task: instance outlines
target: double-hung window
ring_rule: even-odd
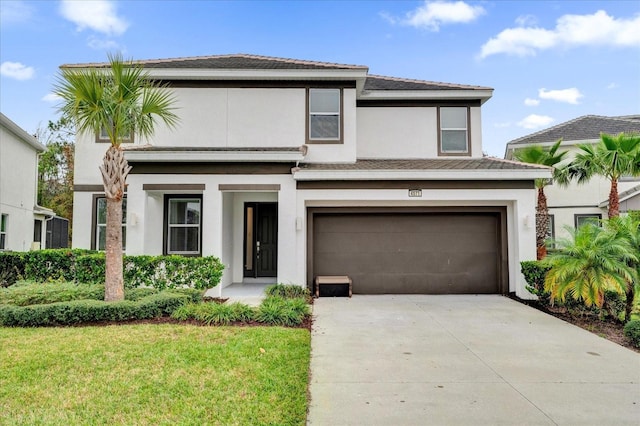
[[[103,143],[111,143],[110,138],[107,132],[106,128],[102,127],[100,131],[96,136],[96,142]],[[131,133],[122,136],[120,140],[121,143],[129,143],[133,142],[133,137]]]
[[[1,214],[0,217],[0,250],[5,250],[6,248],[7,229],[8,223],[8,214]]]
[[[166,254],[199,255],[201,252],[201,207],[202,201],[201,196],[166,196],[166,207],[165,211],[166,229]]]
[[[94,248],[100,251],[104,251],[106,248],[107,212],[107,199],[104,197],[96,197],[95,202],[95,216],[96,220],[95,227],[95,241]],[[126,228],[127,206],[127,200],[125,196],[122,201],[122,249],[126,251]]]
[[[602,226],[600,221],[602,218],[602,214],[574,214],[575,226],[576,229],[586,224],[591,223],[595,225]]]
[[[312,143],[315,142],[330,142],[339,143],[341,140],[341,124],[342,90],[337,88],[319,89],[312,88],[308,90],[308,109],[309,113],[308,120],[308,141]]]
[[[469,154],[469,136],[468,121],[469,109],[466,107],[439,107],[439,125],[440,131],[439,140],[440,144],[439,148],[439,152],[444,155],[465,155]]]

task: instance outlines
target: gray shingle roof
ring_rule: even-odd
[[[339,171],[346,170],[534,170],[547,169],[547,167],[537,165],[529,164],[489,157],[465,159],[408,159],[386,160],[358,160],[354,163],[308,163],[300,164],[300,169],[305,170],[335,170]]]
[[[124,143],[122,146],[124,150],[129,151],[158,152],[300,152],[304,150],[302,147],[206,147],[208,146],[200,147],[165,146],[141,145],[129,145],[125,146]]]
[[[640,132],[640,116],[636,115],[610,117],[594,115],[585,115],[529,135],[518,138],[508,142],[508,145],[533,144],[537,143],[554,142],[561,138],[565,141],[581,141],[599,139],[600,133],[615,134],[623,132]]]
[[[260,70],[283,69],[331,69],[340,70],[355,69],[367,70],[368,67],[360,65],[352,65],[284,58],[244,54],[230,54],[228,55],[221,55],[145,60],[133,61],[136,63],[142,65],[146,68],[172,68],[195,69],[243,69]],[[67,64],[60,66],[64,68],[109,67],[109,63],[87,63],[83,64]]]
[[[475,86],[437,82],[417,80],[375,75],[368,75],[365,83],[364,90],[449,90],[493,90],[492,88],[479,86]]]

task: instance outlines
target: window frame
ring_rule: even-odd
[[[100,227],[104,227],[106,231],[106,222],[103,224],[98,224],[98,206],[99,200],[104,199],[105,201],[105,210],[106,208],[106,194],[94,194],[93,196],[92,205],[91,246],[91,250],[102,251],[106,250],[106,247],[102,249],[99,248],[99,231]],[[126,252],[126,232],[127,224],[126,193],[123,198],[123,212],[122,223],[123,231],[122,236],[123,252]],[[106,211],[105,216],[106,218]]]
[[[579,214],[574,214],[574,225],[575,229],[576,229],[585,224],[579,224],[579,220],[584,218],[588,218],[597,219],[597,224],[598,226],[602,226],[601,222],[602,218],[602,214],[598,213],[577,213]]]
[[[178,255],[190,257],[198,257],[202,256],[203,218],[203,203],[202,194],[165,194],[163,206],[164,213],[163,228],[163,255]],[[200,210],[198,229],[198,250],[190,252],[174,251],[170,251],[170,228],[169,217],[170,213],[169,206],[171,200],[199,200]]]
[[[106,129],[103,127],[101,127],[100,131],[95,133],[95,142],[98,143],[111,143],[109,137],[106,133]],[[133,143],[134,141],[134,136],[131,132],[126,138],[121,138],[120,143]]]
[[[306,114],[305,139],[307,144],[344,144],[344,87],[318,87],[314,86],[306,88]],[[315,115],[337,116],[339,121],[338,128],[338,138],[311,138],[311,120],[312,114]],[[313,91],[337,91],[339,95],[339,111],[337,113],[312,113],[311,108],[311,96]]]
[[[437,124],[438,156],[472,156],[471,141],[471,108],[468,106],[437,106]],[[442,136],[443,132],[448,130],[465,130],[466,134],[466,150],[462,151],[445,151],[442,146],[443,140]],[[441,123],[442,117],[441,110],[442,108],[461,109],[466,109],[466,128],[443,128]]]
[[[552,240],[551,241],[550,248],[555,248],[555,216],[554,214],[550,214],[548,215],[549,221],[549,227],[548,229],[549,235],[548,239]]]
[[[0,214],[0,251],[6,250],[8,230],[8,222],[9,214],[5,213],[1,213],[3,214]]]

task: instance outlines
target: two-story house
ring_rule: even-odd
[[[126,253],[132,254],[218,255],[226,267],[220,288],[259,277],[269,277],[272,281],[310,286],[317,275],[349,275],[353,280],[353,293],[514,293],[529,298],[518,262],[535,258],[534,179],[550,177],[548,168],[483,157],[481,134],[481,107],[493,94],[492,88],[369,75],[368,67],[239,54],[217,56],[138,61],[153,78],[167,85],[176,95],[180,126],[172,131],[160,126],[151,140],[132,140],[126,144],[126,158],[131,166],[126,197]],[[81,135],[76,146],[74,216],[74,247],[101,249],[104,242],[104,200],[98,166],[107,147],[101,135]],[[73,64],[62,68],[104,67],[108,64]]]
[[[34,249],[44,248],[48,237],[47,229],[55,215],[53,210],[37,205],[38,165],[38,155],[46,150],[45,146],[0,112],[0,250],[23,251]]]
[[[612,117],[592,115],[586,115],[519,138],[508,142],[506,146],[505,158],[512,159],[515,150],[534,145],[550,146],[562,138],[560,150],[568,151],[567,159],[561,164],[567,164],[580,151],[579,146],[583,144],[599,144],[601,133],[616,135],[623,132],[628,133],[640,133],[640,116],[616,116]],[[566,227],[573,228],[591,220],[607,218],[608,198],[610,191],[610,181],[601,176],[595,176],[583,185],[573,181],[566,187],[554,184],[545,187],[550,216],[550,233],[553,238],[567,237]],[[620,211],[640,210],[640,178],[627,176],[622,178],[618,184],[620,200]]]

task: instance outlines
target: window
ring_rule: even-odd
[[[466,107],[439,107],[439,124],[440,132],[439,137],[440,139],[439,152],[446,155],[460,155],[469,153],[469,142],[468,121],[469,109]]]
[[[198,255],[201,253],[201,196],[175,196],[166,196],[165,203],[165,221],[166,225],[165,242],[165,254]]]
[[[555,216],[550,214],[548,217],[549,217],[547,237],[551,239],[551,241],[552,241],[550,246],[551,248],[555,248],[555,242],[554,244],[555,238]]]
[[[308,141],[312,143],[319,141],[326,141],[339,143],[341,140],[341,132],[342,122],[341,118],[342,100],[342,89],[308,89],[308,108],[309,112],[308,123]]]
[[[106,234],[107,212],[107,199],[104,197],[95,197],[95,227],[94,240],[92,246],[93,249],[104,251],[106,248]],[[122,204],[122,249],[126,251],[126,228],[127,206],[127,199],[123,197]]]
[[[0,217],[0,250],[2,250],[6,249],[6,238],[7,230],[8,214],[2,214]]]
[[[601,225],[600,221],[602,217],[601,214],[576,214],[575,216],[574,214],[575,221],[575,225],[576,229],[583,225],[587,224],[588,223],[592,223],[599,226]]]
[[[96,142],[103,143],[110,143],[110,139],[108,134],[104,126],[96,136]],[[124,143],[129,143],[133,142],[133,137],[130,132],[129,134],[121,138],[121,142]]]

